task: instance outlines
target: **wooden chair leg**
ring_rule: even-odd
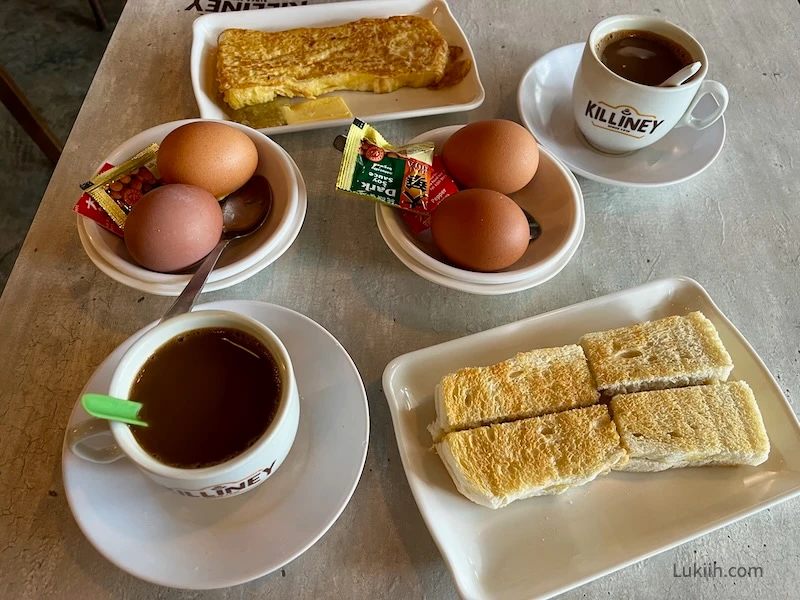
[[[89,0],[89,3],[94,16],[96,22],[96,26],[99,31],[105,30],[108,26],[108,22],[102,7],[99,0]]]
[[[29,102],[7,72],[0,66],[0,97],[3,103],[31,138],[39,147],[53,165],[57,163],[62,151],[62,145],[33,106]]]

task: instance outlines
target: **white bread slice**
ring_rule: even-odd
[[[617,470],[647,472],[691,466],[718,465],[759,465],[769,457],[770,445],[760,412],[751,389],[745,382],[737,381],[722,384],[643,392],[613,397],[611,404],[611,411],[623,444],[630,454],[630,461],[625,465],[618,465]]]
[[[516,421],[449,433],[435,447],[459,492],[477,504],[496,509],[522,498],[560,493],[570,487],[582,485],[609,471],[613,467],[628,459],[606,405],[599,405]]]
[[[506,361],[489,366],[465,368],[442,378],[435,391],[436,420],[428,427],[435,442],[446,432],[536,416],[595,404],[600,399],[583,352],[578,344],[553,348],[538,349],[521,353]]]
[[[607,395],[614,395],[641,391],[707,384],[726,381],[733,367],[731,357],[725,349],[713,324],[700,312],[693,312],[685,316],[674,316],[607,331],[586,334],[580,340],[600,392]]]

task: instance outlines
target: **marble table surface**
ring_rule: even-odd
[[[743,0],[697,2],[662,0],[636,5],[622,0],[576,0],[572,2],[452,0],[452,9],[471,42],[487,94],[483,106],[470,113],[390,122],[380,127],[388,139],[401,141],[436,127],[495,117],[518,120],[515,98],[519,79],[533,60],[555,47],[583,40],[594,23],[609,15],[638,11],[665,17],[689,28],[708,49],[712,77],[726,84],[730,92],[727,142],[717,161],[700,176],[680,185],[651,190],[617,188],[581,179],[587,214],[586,234],[577,254],[560,275],[536,289],[500,297],[482,297],[445,289],[414,275],[391,254],[376,229],[372,203],[352,201],[344,206],[332,191],[339,155],[330,147],[333,129],[277,136],[275,140],[295,158],[308,184],[309,212],[296,242],[281,259],[248,281],[222,291],[204,294],[201,301],[245,299],[277,303],[305,314],[331,331],[351,354],[364,379],[370,406],[371,436],[365,471],[350,503],[334,526],[314,547],[279,571],[238,587],[206,592],[170,590],[139,581],[107,562],[81,534],[69,511],[61,478],[61,448],[65,424],[82,387],[105,356],[137,329],[160,316],[171,302],[118,285],[95,268],[81,248],[72,211],[80,183],[112,148],[137,132],[163,122],[197,116],[188,69],[192,21],[204,10],[220,10],[225,3],[206,0],[129,0],[51,180],[0,303],[0,597],[27,600],[50,598],[176,599],[181,598],[456,598],[456,589],[415,504],[403,471],[380,378],[386,363],[403,353],[664,277],[686,275],[700,282],[763,358],[797,412],[800,400],[800,312],[797,307],[800,255],[800,6],[795,2],[754,3]],[[566,593],[563,598],[790,598],[800,585],[800,502],[795,499]],[[763,566],[763,577],[736,579],[674,578],[672,566],[715,561],[724,565]]]

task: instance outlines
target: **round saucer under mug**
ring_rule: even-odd
[[[536,138],[538,142],[577,174],[606,184],[629,187],[658,187],[680,183],[700,174],[713,163],[724,145],[726,130],[724,116],[706,129],[696,130],[689,127],[677,128],[652,145],[637,151],[619,155],[608,154],[594,149],[580,135],[574,118],[571,100],[573,83],[585,44],[581,42],[554,49],[536,60],[522,77],[518,90],[517,103],[521,120]],[[707,96],[699,102],[694,114],[700,116],[712,113],[716,106],[714,100]]]
[[[69,506],[80,529],[96,549],[115,565],[138,578],[164,586],[188,589],[214,589],[244,583],[281,568],[307,550],[327,532],[348,504],[362,473],[368,445],[369,427],[368,405],[363,383],[353,361],[335,338],[316,322],[287,308],[255,301],[223,301],[200,305],[193,310],[224,310],[246,315],[266,325],[282,341],[291,358],[300,396],[300,422],[295,441],[281,468],[250,493],[214,501],[184,497],[154,483],[126,458],[110,464],[93,464],[74,455],[65,443],[62,452],[62,477]],[[97,369],[82,392],[107,393],[114,369],[128,348],[154,324],[149,325],[120,345]],[[66,430],[89,418],[78,401],[71,415]]]

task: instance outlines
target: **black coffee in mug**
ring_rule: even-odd
[[[605,36],[599,45],[599,55],[602,63],[617,75],[634,82],[651,86],[658,86],[682,68],[693,62],[690,53],[676,42],[653,32],[636,30],[621,30],[612,32]]]
[[[202,468],[222,463],[242,453],[259,440],[276,416],[281,396],[281,380],[277,364],[268,349],[252,335],[233,328],[205,328],[186,332],[164,344],[145,363],[138,374],[129,394],[129,399],[143,404],[139,416],[149,427],[130,427],[135,439],[146,452],[164,464],[181,468]]]

